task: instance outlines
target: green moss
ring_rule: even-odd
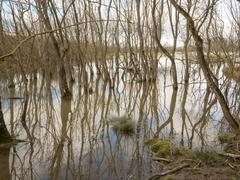
[[[182,147],[180,149],[173,145],[172,144],[169,140],[160,139],[158,138],[153,138],[155,139],[150,139],[146,141],[145,142],[146,146],[159,157],[165,157],[169,155],[173,155],[175,158],[179,158],[198,160],[196,159],[200,160],[205,163],[208,164],[214,165],[217,162],[221,162],[221,158],[215,151],[205,150],[207,151],[193,150]]]
[[[112,127],[113,130],[117,133],[123,134],[126,135],[130,135],[134,133],[135,131],[135,124],[133,120],[129,117],[125,115],[123,116],[117,117],[113,117],[109,119],[109,123]]]
[[[168,175],[164,177],[163,176],[163,180],[174,180],[174,176],[172,175]]]
[[[214,151],[195,151],[196,157],[204,162],[208,164],[213,164],[220,161],[221,159],[221,157]]]
[[[150,139],[145,142],[145,143],[151,151],[152,151],[158,155],[156,156],[163,157],[164,157],[171,154],[171,142],[168,140],[161,139],[155,138],[154,139]]]
[[[187,159],[198,159],[208,164],[214,164],[215,162],[219,162],[221,159],[219,155],[214,151],[207,151],[193,150],[185,148],[182,148],[178,149],[178,155],[183,157]]]
[[[168,140],[156,138],[154,138],[145,141],[145,145],[153,152],[155,153],[157,157],[166,157],[170,155],[171,155],[172,158],[176,159],[181,158],[179,159],[183,159],[202,160],[200,161],[206,164],[213,165],[217,163],[222,163],[223,161],[223,159],[219,156],[217,152],[209,150],[202,151],[198,150],[194,150],[183,147],[177,147]]]
[[[156,143],[161,139],[155,138],[151,139],[149,139],[145,141],[146,146],[147,145],[151,145]]]
[[[180,156],[182,156],[187,159],[197,159],[197,157],[195,151],[191,150],[192,149],[183,148],[179,148],[178,151],[177,151]]]

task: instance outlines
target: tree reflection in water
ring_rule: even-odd
[[[192,75],[185,86],[180,86],[178,92],[171,87],[171,81],[170,72],[165,72],[165,76],[159,76],[157,82],[126,82],[121,79],[121,74],[114,74],[114,79],[110,84],[99,77],[93,78],[86,78],[87,82],[81,84],[79,79],[84,78],[76,73],[76,82],[72,88],[73,97],[68,99],[61,98],[55,80],[39,75],[39,78],[28,82],[27,87],[20,83],[15,89],[4,95],[5,97],[14,96],[24,97],[24,99],[12,100],[3,100],[5,121],[10,130],[11,136],[28,141],[0,151],[0,179],[100,179],[145,179],[155,167],[151,159],[151,155],[143,144],[145,140],[157,134],[162,137],[171,137],[176,142],[192,147],[213,145],[219,127],[224,128],[221,112],[212,94],[203,82],[201,73]],[[120,116],[125,114],[130,115],[136,123],[136,133],[132,136],[127,136],[115,133],[108,122],[110,116]],[[229,98],[229,102],[232,106],[239,100],[239,96],[232,96],[229,90],[225,95]],[[232,83],[228,83],[228,88],[232,87],[239,90],[239,85]],[[183,77],[182,71],[178,71],[178,76]],[[237,107],[232,111],[239,113]],[[129,78],[126,74],[125,78]],[[176,107],[172,106],[176,103]]]

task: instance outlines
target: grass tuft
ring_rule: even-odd
[[[135,124],[133,120],[129,117],[125,115],[118,117],[113,117],[109,119],[109,123],[112,127],[113,130],[117,133],[119,133],[125,135],[130,135],[134,134],[135,130]]]

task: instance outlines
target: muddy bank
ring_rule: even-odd
[[[178,147],[169,140],[163,139],[155,138],[146,141],[145,144],[153,155],[154,166],[156,171],[152,172],[152,175],[149,176],[148,180],[159,179],[177,179],[177,180],[181,179],[185,180],[187,179],[191,180],[206,179],[213,179],[211,180],[220,179],[225,179],[223,180],[232,179],[240,179],[240,152],[237,148],[235,154],[223,151],[224,152],[218,152],[214,150],[195,150],[189,149],[185,147]]]

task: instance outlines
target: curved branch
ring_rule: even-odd
[[[194,22],[192,18],[189,14],[189,13],[184,10],[175,0],[169,0],[176,9],[180,13],[185,17],[188,22],[189,28],[195,41],[196,51],[198,60],[204,75],[207,81],[208,85],[214,93],[216,96],[218,100],[225,118],[233,129],[236,131],[239,131],[239,124],[237,120],[233,117],[231,113],[228,105],[222,93],[214,79],[215,79],[212,72],[211,71],[205,58],[203,40],[199,34],[199,32],[195,26]]]
[[[39,32],[27,37],[21,41],[19,43],[15,48],[8,53],[2,56],[0,56],[0,62],[6,61],[5,60],[6,58],[14,55],[19,48],[25,43],[29,40],[41,35],[53,33],[62,29],[65,29],[79,25],[87,23],[103,21],[105,22],[109,21],[111,22],[120,21],[118,20],[91,20],[87,21],[81,22],[66,26],[54,29],[48,30],[43,32]],[[129,24],[129,21],[125,21],[128,22]]]

